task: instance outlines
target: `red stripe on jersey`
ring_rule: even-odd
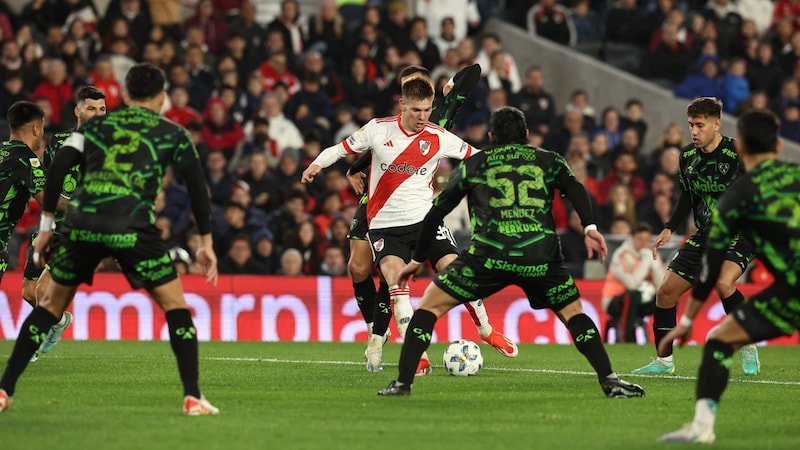
[[[378,166],[377,170],[384,170],[383,175],[379,177],[374,191],[367,204],[367,217],[370,222],[386,203],[390,197],[401,184],[412,176],[424,176],[432,179],[432,174],[418,175],[416,172],[435,156],[440,150],[439,135],[423,131],[399,154],[391,164],[394,167],[404,166],[406,169],[413,166],[417,170],[411,175],[405,169],[403,173],[393,172]],[[425,145],[429,146],[427,151],[423,150]],[[428,143],[423,145],[422,140]]]
[[[353,154],[357,153],[350,147],[350,146],[347,141],[349,139],[344,139],[342,142],[342,144],[347,152]]]

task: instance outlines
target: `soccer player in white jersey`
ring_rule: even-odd
[[[367,217],[369,222],[369,239],[384,278],[393,282],[410,259],[421,223],[433,200],[432,178],[439,161],[446,158],[465,159],[478,150],[439,126],[429,122],[434,96],[433,86],[427,80],[416,78],[403,83],[400,102],[401,112],[398,116],[374,119],[344,141],[324,150],[303,173],[302,181],[308,183],[323,169],[349,154],[373,151],[369,180]],[[428,254],[430,263],[439,271],[457,257],[456,243],[449,230],[442,224]],[[412,313],[409,302],[410,290],[391,285],[390,295],[395,307],[395,316],[401,337],[404,337]],[[368,345],[368,369],[379,372],[383,336],[371,335]],[[418,369],[418,375],[430,373],[430,364],[425,354]],[[407,310],[398,317],[398,305]],[[514,344],[514,352],[511,356],[516,356],[517,348]]]

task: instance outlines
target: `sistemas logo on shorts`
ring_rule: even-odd
[[[377,241],[373,243],[373,247],[376,252],[380,252],[384,249],[385,245],[384,239],[382,238]]]

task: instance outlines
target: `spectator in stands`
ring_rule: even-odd
[[[448,51],[451,50],[455,51],[459,43],[458,37],[456,36],[454,19],[450,15],[441,20],[440,34],[436,35],[429,29],[434,43],[438,48],[441,60],[444,60]]]
[[[756,58],[748,61],[746,77],[747,77],[751,91],[760,90],[766,91],[769,97],[772,98],[778,95],[781,87],[782,73],[779,65],[773,55],[773,49],[771,44],[767,41],[762,40],[758,44],[756,50]]]
[[[211,92],[206,86],[198,82],[191,81],[187,69],[183,64],[175,64],[169,68],[168,74],[170,86],[184,86],[189,96],[189,101],[188,105],[192,108],[198,111],[204,111]]]
[[[33,91],[30,99],[34,101],[39,98],[43,98],[48,101],[52,109],[52,115],[46,118],[56,128],[60,127],[62,106],[72,98],[72,83],[67,77],[66,66],[64,62],[59,59],[50,59],[47,64],[47,68],[44,73],[46,77],[45,81],[41,82]]]
[[[800,102],[790,102],[784,106],[780,119],[780,127],[779,132],[781,137],[800,143]]]
[[[349,105],[345,103],[340,103],[334,111],[334,115],[333,130],[335,133],[332,140],[334,143],[342,141],[352,134],[358,131],[359,127],[354,120],[354,109]]]
[[[491,57],[494,52],[502,49],[502,42],[499,36],[493,33],[486,33],[481,38],[481,47],[475,58],[474,62],[480,65],[482,74],[488,73],[491,69],[492,64]],[[514,77],[519,78],[519,71],[514,56],[505,51],[505,67],[504,71],[508,79]],[[462,61],[466,63],[469,58],[466,54],[469,47],[469,44],[463,49]],[[519,86],[523,83],[514,81],[511,86]],[[529,68],[528,72],[533,69]],[[469,64],[473,63],[470,60]]]
[[[150,31],[152,27],[152,22],[147,2],[140,0],[119,0],[117,9],[110,5],[103,20],[101,19],[99,31],[101,35],[108,33],[115,26],[114,24],[119,19],[123,19],[127,26],[131,40],[131,44],[147,42]]]
[[[612,157],[620,152],[629,152],[634,154],[639,162],[638,166],[643,166],[643,156],[641,153],[640,143],[637,131],[633,127],[623,130],[620,141],[612,150]]]
[[[23,62],[20,46],[16,40],[9,38],[0,40],[2,46],[2,50],[0,50],[0,71],[12,71],[21,69]]]
[[[629,237],[612,254],[602,293],[602,307],[610,316],[606,326],[604,342],[608,340],[609,327],[616,330],[616,342],[636,342],[635,328],[640,327],[644,328],[643,319],[654,312],[655,288],[661,283],[665,267],[659,256],[654,261],[650,247],[653,229],[647,223],[638,223]]]
[[[599,189],[601,194],[598,200],[602,206],[608,203],[610,196],[611,187],[617,184],[622,184],[627,186],[632,194],[634,203],[643,197],[647,192],[647,188],[642,178],[637,174],[638,166],[636,156],[633,152],[627,151],[618,151],[614,157],[613,170],[600,181]]]
[[[488,73],[482,75],[483,81],[491,92],[491,90],[501,89],[505,91],[507,97],[521,88],[519,77],[514,77],[507,74],[505,69],[506,53],[501,49],[494,52],[491,56],[491,67]]]
[[[644,105],[639,99],[631,98],[625,102],[623,113],[620,119],[620,125],[623,131],[632,128],[637,132],[639,143],[644,143],[648,128],[647,123],[644,119]]]
[[[740,103],[749,97],[750,93],[749,84],[745,76],[746,72],[746,61],[742,58],[738,57],[731,60],[723,80],[723,88],[724,92],[723,99],[724,111],[730,114],[734,114],[737,110]]]
[[[790,77],[794,75],[800,61],[800,32],[794,32],[790,39],[790,44],[788,48],[784,48],[778,55],[778,63],[785,77]]]
[[[215,251],[220,249],[220,254],[225,254],[230,247],[233,241],[238,235],[243,234],[248,235],[248,247],[249,245],[249,236],[251,236],[264,225],[263,224],[247,221],[247,206],[232,200],[228,200],[223,207],[215,210],[213,219],[215,236],[214,237],[214,243]]]
[[[66,38],[74,40],[75,43],[82,60],[89,62],[94,61],[100,51],[101,47],[100,39],[92,24],[88,24],[82,19],[76,17],[71,19],[66,23],[67,29]]]
[[[539,36],[563,45],[567,45],[574,46],[577,40],[574,26],[571,20],[569,10],[555,1],[557,0],[540,0],[537,4],[533,6],[532,19],[528,22],[534,26],[533,31]]]
[[[599,133],[606,135],[609,147],[612,149],[617,146],[620,141],[622,132],[620,125],[620,116],[619,111],[615,108],[611,106],[605,108],[601,114],[600,123],[592,132],[592,136]]]
[[[264,98],[259,115],[266,118],[269,122],[269,134],[271,139],[275,140],[278,144],[278,148],[282,151],[286,149],[298,149],[302,147],[303,143],[303,138],[298,128],[288,119],[283,115],[282,108],[283,106],[278,95],[274,94],[268,94]]]
[[[577,108],[566,112],[563,116],[563,121],[559,126],[555,126],[545,137],[544,146],[547,149],[561,154],[562,156],[566,154],[571,141],[577,134],[583,134],[583,115]]]
[[[246,44],[245,54],[248,60],[253,59],[260,58],[262,53],[267,36],[267,29],[256,21],[256,17],[257,13],[256,6],[252,0],[242,0],[239,9],[239,14],[230,19],[228,28],[229,34],[234,31],[244,37]]]
[[[599,43],[601,39],[600,26],[600,18],[597,12],[591,8],[589,0],[577,0],[569,11],[569,17],[573,24],[575,32],[576,44],[579,46],[587,44]]]
[[[665,22],[660,28],[660,39],[650,50],[643,68],[643,72],[647,77],[657,81],[663,80],[663,84],[674,85],[681,81],[684,77],[686,73],[686,68],[690,63],[692,56],[688,47],[679,41],[679,29],[677,24],[670,22]]]
[[[422,66],[432,70],[441,62],[441,58],[438,47],[428,33],[427,19],[418,16],[412,19],[409,25],[411,47],[418,52],[422,61]]]
[[[738,0],[737,4],[740,12],[745,22],[752,21],[755,26],[756,35],[762,35],[768,31],[772,24],[772,20],[775,4],[772,0]]]
[[[605,41],[616,44],[627,44],[634,47],[644,48],[650,37],[653,30],[646,28],[647,23],[644,19],[644,14],[636,7],[637,0],[619,0],[607,12],[605,23]]]
[[[457,51],[459,59],[462,64],[469,65],[477,62],[476,55],[475,42],[471,39],[467,38],[460,41],[457,47]]]
[[[320,0],[318,14],[310,18],[308,26],[308,42],[310,46],[325,54],[328,60],[332,62],[335,67],[339,67],[342,62],[347,42],[347,25],[343,17],[339,12],[337,4],[335,0]]]
[[[720,63],[718,57],[708,55],[701,57],[698,61],[697,66],[698,72],[687,76],[674,88],[673,92],[676,97],[688,99],[694,99],[700,97],[706,97],[723,98],[724,94],[722,82],[719,77]]]
[[[580,111],[583,115],[582,126],[582,131],[589,133],[596,127],[595,109],[590,104],[588,94],[584,89],[575,89],[570,95],[568,102],[565,107],[565,113],[574,110]],[[562,116],[559,120],[563,120]]]
[[[349,260],[349,243],[347,238],[352,218],[349,221],[345,211],[334,216],[331,222],[328,230],[324,234],[323,239],[330,245],[336,245],[345,249],[345,260]]]
[[[89,76],[89,83],[105,94],[106,105],[108,110],[110,111],[118,107],[122,104],[122,88],[120,84],[114,76],[111,60],[107,57],[100,57],[96,62]]]
[[[285,234],[289,231],[296,228],[302,221],[310,220],[310,216],[305,212],[308,201],[308,197],[306,193],[300,190],[295,189],[290,192],[283,202],[282,206],[273,212],[267,224],[268,227],[275,237],[277,242],[285,242]]]
[[[461,41],[469,35],[471,30],[477,29],[481,24],[481,17],[478,5],[481,1],[471,0],[439,0],[435,1],[423,0],[415,0],[415,10],[417,15],[427,18],[429,23],[429,31],[432,36],[439,36],[443,31],[445,27],[445,19],[450,18],[453,24],[453,36],[455,42]],[[442,26],[440,31],[439,27],[440,23]]]
[[[169,88],[170,108],[163,114],[166,118],[182,126],[185,126],[190,121],[202,122],[202,115],[188,105],[189,100],[189,96],[185,86],[179,85],[174,85]]]
[[[739,11],[737,4],[729,0],[708,0],[703,13],[708,21],[715,23],[718,33],[718,38],[717,43],[719,47],[722,57],[727,57],[727,52],[731,44],[738,37],[743,19]]]
[[[800,81],[793,78],[786,78],[781,85],[780,95],[770,103],[770,109],[777,114],[780,115],[788,104],[800,103]]]
[[[522,89],[518,92],[510,97],[509,101],[509,105],[517,108],[524,112],[526,117],[529,130],[536,130],[544,136],[549,133],[550,127],[556,116],[555,103],[551,94],[544,89],[544,78],[542,73],[542,69],[538,66],[532,66],[527,69],[524,83]]]
[[[248,170],[242,175],[241,180],[247,183],[250,188],[250,193],[253,199],[253,205],[260,208],[266,212],[270,212],[276,209],[280,204],[280,194],[273,176],[268,170],[266,152],[254,150],[249,154],[248,161]]]
[[[300,276],[305,275],[303,272],[303,264],[302,255],[299,250],[292,248],[287,248],[282,252],[280,260],[280,267],[276,273],[287,276]]]
[[[778,23],[784,19],[789,19],[789,22],[793,31],[800,31],[800,1],[796,0],[776,0],[773,15],[773,27],[777,26]]]
[[[321,240],[314,224],[311,220],[305,220],[289,231],[284,242],[287,248],[294,248],[300,251],[303,259],[303,273],[310,275],[315,275],[319,274],[322,261]]]
[[[3,82],[3,88],[1,93],[0,91],[0,111],[7,111],[10,106],[17,101],[29,100],[30,96],[30,92],[25,89],[22,72],[18,70],[14,71],[6,71],[1,74]]]
[[[264,85],[264,91],[271,92],[275,87],[277,83],[283,83],[287,88],[291,96],[301,89],[299,79],[289,70],[288,61],[288,54],[280,52],[276,52],[271,54],[267,60],[260,64],[258,69],[262,78]]]
[[[769,110],[769,99],[765,91],[759,89],[751,92],[747,99],[740,103],[738,110],[734,113],[738,116],[752,110]]]
[[[211,195],[211,201],[213,205],[222,206],[229,200],[235,179],[226,169],[227,160],[224,154],[218,151],[210,151],[206,159],[205,166],[206,179]]]
[[[607,202],[600,207],[602,224],[601,228],[607,230],[614,219],[619,218],[623,218],[629,221],[634,222],[636,218],[636,200],[633,195],[629,185],[622,183],[616,183],[609,188],[607,195]]]
[[[344,94],[340,78],[335,70],[327,64],[321,52],[314,50],[308,50],[303,61],[302,75],[313,74],[319,76],[321,90],[329,97],[330,104],[335,106],[344,99]]]
[[[317,233],[321,236],[324,236],[328,231],[333,218],[342,211],[343,206],[342,199],[338,191],[328,190],[322,196],[321,201],[318,205],[316,213],[314,216],[313,223],[315,224]]]
[[[322,90],[321,81],[321,74],[314,72],[306,72],[303,76],[300,90],[289,99],[284,108],[285,112],[291,117],[295,117],[301,104],[305,104],[308,108],[308,121],[313,122],[319,118],[324,118],[327,123],[332,119],[333,113],[332,103],[330,98],[325,91]],[[301,132],[309,130],[302,127],[298,126]],[[296,119],[295,124],[301,124]]]
[[[252,244],[253,254],[253,260],[264,266],[266,270],[265,274],[274,274],[277,270],[279,266],[279,249],[276,247],[274,237],[268,228],[262,228],[253,234]]]
[[[754,21],[746,18],[742,23],[737,37],[732,41],[728,53],[729,57],[740,57],[744,58],[748,57],[748,52],[751,46],[757,45],[758,40],[760,35]],[[772,6],[770,2],[770,7]]]
[[[611,172],[613,164],[608,138],[604,133],[597,133],[590,136],[590,142],[589,163],[587,169],[588,175],[597,180],[602,180],[605,176]]]
[[[212,0],[199,0],[195,6],[195,12],[183,22],[182,27],[184,34],[191,28],[198,28],[203,31],[204,42],[208,50],[212,55],[216,55],[225,47],[228,36],[228,28],[224,17],[218,13]]]
[[[323,259],[320,268],[319,275],[336,276],[343,276],[347,274],[347,261],[345,258],[345,252],[343,247],[338,245],[328,245],[325,249]]]
[[[574,209],[568,212],[568,226],[564,231],[559,233],[559,237],[561,244],[561,248],[564,258],[564,262],[571,275],[575,278],[579,279],[584,278],[584,266],[588,258],[587,252],[585,251],[584,244],[583,226],[577,212]]]
[[[239,234],[234,237],[228,250],[219,263],[219,274],[225,274],[248,275],[263,275],[269,273],[266,267],[254,258],[252,252],[250,235],[244,234]]]
[[[350,61],[349,66],[349,72],[342,78],[342,84],[344,95],[344,101],[352,105],[357,107],[365,103],[374,103],[379,95],[380,89],[375,81],[369,79],[367,75],[367,63],[366,59],[357,56]]]
[[[43,75],[40,70],[42,62],[42,51],[40,45],[32,41],[24,44],[21,49],[21,54],[23,61],[22,66],[20,70],[22,75],[24,87],[25,91],[33,91],[39,83],[41,83],[44,79]]]
[[[226,106],[221,98],[216,97],[209,100],[203,115],[203,119],[202,138],[211,152],[222,152],[226,155],[226,159],[230,159],[238,145],[245,139],[245,135],[241,125],[231,119]]]
[[[283,0],[281,3],[280,13],[276,16],[274,20],[266,26],[269,31],[275,30],[280,31],[283,36],[283,40],[291,57],[294,58],[302,54],[306,49],[306,45],[307,37],[301,25],[307,21],[300,19],[300,11],[296,0]]]

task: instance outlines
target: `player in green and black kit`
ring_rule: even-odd
[[[396,282],[402,287],[407,286],[408,279],[419,272],[429,247],[443,218],[467,195],[473,227],[469,248],[436,275],[427,289],[408,327],[409,332],[401,350],[398,378],[378,395],[410,395],[416,363],[429,345],[436,320],[458,304],[489,296],[509,285],[522,287],[533,309],[551,309],[568,328],[579,351],[586,357],[597,373],[603,392],[611,398],[640,397],[644,395],[642,387],[622,381],[613,371],[596,325],[582,309],[579,291],[565,265],[552,213],[553,194],[557,189],[570,199],[585,226],[585,244],[590,257],[597,251],[603,261],[608,251],[603,236],[597,231],[588,194],[583,185],[577,181],[563,157],[556,153],[528,146],[526,122],[523,112],[513,107],[503,107],[491,114],[489,136],[492,147],[465,160],[456,168],[424,219],[412,260],[403,270]]]
[[[731,183],[741,175],[743,168],[734,147],[734,140],[719,133],[722,104],[717,98],[697,98],[688,105],[687,114],[693,143],[682,150],[680,157],[680,175],[681,193],[669,220],[654,242],[653,257],[657,255],[657,248],[670,240],[673,231],[692,211],[698,231],[686,241],[671,261],[663,281],[656,294],[656,306],[652,322],[656,345],[676,324],[678,299],[690,288],[701,268],[700,263],[709,232],[711,215],[717,207],[717,201]],[[732,234],[728,254],[715,288],[722,302],[725,312],[729,313],[744,301],[744,297],[734,285],[752,259],[752,245],[746,240]],[[672,374],[675,370],[671,346],[665,346],[650,363],[631,372],[637,374]],[[742,349],[742,367],[745,375],[755,375],[760,370],[756,346],[752,345]]]
[[[23,214],[31,196],[41,203],[43,198],[43,190],[45,183],[45,175],[39,159],[34,151],[40,149],[44,136],[44,113],[40,106],[30,102],[22,101],[13,104],[6,113],[10,129],[10,140],[0,143],[0,204],[0,281],[8,265],[8,257],[7,244],[15,227]]]
[[[76,95],[76,105],[73,110],[77,121],[77,130],[83,123],[96,116],[106,115],[105,93],[92,86],[83,86]],[[46,268],[42,270],[33,263],[33,244],[28,249],[23,275],[22,296],[32,307],[36,307],[36,297],[43,294],[50,279],[49,272]],[[51,328],[46,338],[42,343],[39,350],[43,353],[51,351],[59,341],[62,333],[72,323],[72,314],[65,310],[58,323]],[[73,131],[54,132],[45,150],[42,160],[44,169],[48,168],[56,153],[61,147],[63,142]],[[60,201],[67,202],[71,197],[77,186],[79,179],[79,165],[71,167],[65,179]],[[51,245],[51,251],[57,244],[58,236],[57,229],[64,217],[66,206],[56,209],[54,241]],[[38,361],[38,350],[30,361]],[[30,241],[34,242],[36,232]]]
[[[163,89],[166,79],[162,70],[146,62],[130,68],[127,77],[125,99],[129,107],[89,121],[65,140],[49,169],[39,230],[34,249],[34,261],[41,265],[40,257],[51,242],[55,208],[63,188],[64,179],[70,168],[80,162],[82,180],[70,203],[70,208],[62,225],[60,243],[49,256],[51,280],[43,296],[24,322],[0,383],[0,412],[7,407],[9,398],[14,395],[16,384],[31,357],[68,305],[81,283],[92,283],[95,267],[105,257],[112,256],[117,260],[133,288],[144,287],[165,312],[171,346],[176,357],[184,392],[183,413],[189,415],[217,414],[218,410],[202,397],[198,382],[198,348],[197,333],[177,275],[159,231],[155,226],[154,205],[165,172],[173,165],[186,182],[194,216],[203,241],[197,252],[197,260],[204,268],[209,282],[216,283],[217,270],[211,235],[209,198],[198,155],[186,130],[159,115],[166,96]]]
[[[671,344],[676,337],[684,343],[691,338],[693,321],[713,287],[727,256],[730,236],[739,233],[753,242],[755,252],[775,278],[774,282],[731,313],[710,334],[704,348],[698,376],[694,420],[679,430],[661,437],[660,441],[711,443],[715,440],[714,425],[718,404],[728,382],[732,356],[736,349],[751,343],[794,334],[800,327],[800,253],[800,168],[798,164],[776,160],[782,145],[778,137],[778,119],[772,112],[754,111],[742,115],[737,122],[739,138],[736,145],[746,173],[736,181],[720,199],[711,221],[701,275],[696,282],[684,314],[679,323],[662,341],[661,346]]]

